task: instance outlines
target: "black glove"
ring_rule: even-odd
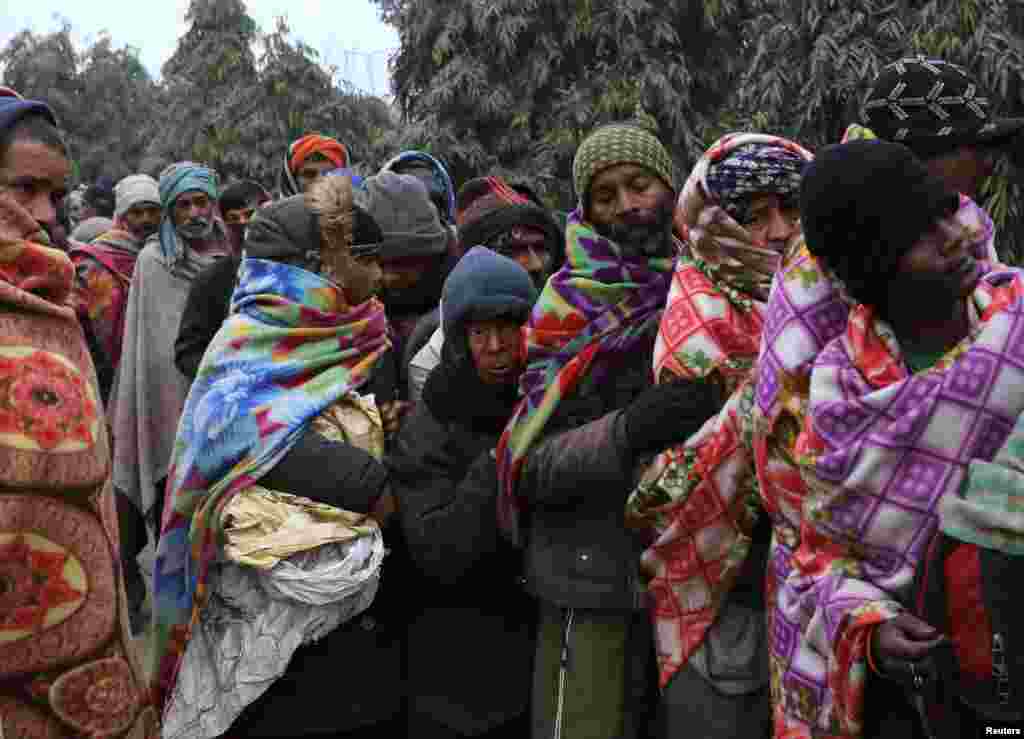
[[[705,380],[686,380],[680,379],[669,383],[652,386],[636,397],[623,413],[626,440],[634,457],[654,454],[684,441],[697,431],[709,418],[720,410],[726,399],[716,383]]]

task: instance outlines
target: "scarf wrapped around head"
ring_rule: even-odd
[[[315,417],[341,397],[363,386],[390,345],[383,305],[374,298],[354,307],[346,304],[342,289],[320,276],[290,265],[247,257],[241,266],[239,284],[232,298],[232,313],[207,351],[182,413],[167,483],[167,498],[155,566],[153,647],[155,692],[161,707],[173,687],[184,650],[207,593],[205,587],[210,562],[217,556],[224,507],[234,494],[257,483],[292,448]]]
[[[403,173],[406,168],[417,166],[428,168],[432,173],[432,184],[428,189],[432,196],[437,195],[447,204],[446,211],[440,214],[447,223],[452,224],[456,222],[456,192],[450,176],[444,165],[436,158],[424,152],[416,151],[405,151],[397,155],[390,160],[381,168],[381,172],[389,172]]]
[[[778,194],[786,203],[798,197],[801,173],[805,164],[813,158],[812,154],[794,142],[770,135],[734,132],[723,137],[711,146],[694,168],[680,195],[674,218],[675,229],[689,246],[692,255],[712,268],[720,280],[760,301],[767,300],[772,278],[781,261],[781,254],[754,242],[748,231],[741,224],[747,220],[752,196],[759,194]]]
[[[278,187],[281,197],[289,197],[301,193],[301,189],[295,179],[295,174],[306,160],[314,154],[319,154],[334,164],[336,168],[346,168],[350,165],[348,150],[342,143],[333,138],[315,134],[308,134],[291,143],[284,155],[278,178]]]
[[[524,331],[526,368],[520,381],[521,401],[503,433],[497,449],[500,495],[498,510],[500,527],[514,541],[518,541],[518,502],[516,498],[517,478],[530,447],[538,440],[563,399],[575,392],[585,392],[602,382],[613,359],[634,349],[661,316],[670,282],[673,258],[648,258],[625,252],[610,240],[598,234],[576,211],[570,216],[567,228],[566,264],[550,278],[535,305]]]
[[[216,201],[218,196],[217,176],[212,170],[203,165],[187,161],[173,164],[164,169],[160,176],[159,185],[160,206],[163,212],[158,233],[161,254],[165,263],[172,267],[187,257],[185,245],[176,229],[173,212],[176,199],[189,190],[204,192],[212,201]]]

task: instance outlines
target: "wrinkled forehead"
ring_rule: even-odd
[[[204,191],[197,189],[192,189],[184,192],[177,196],[174,203],[175,207],[184,207],[195,204],[201,204],[211,200],[208,194]]]

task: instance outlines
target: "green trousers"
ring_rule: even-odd
[[[645,739],[651,735],[657,704],[657,678],[651,625],[647,611],[603,611],[562,608],[541,602],[533,690],[533,739]]]

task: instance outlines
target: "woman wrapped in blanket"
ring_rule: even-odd
[[[801,211],[806,246],[776,281],[769,308],[759,365],[755,415],[760,442],[755,444],[763,500],[776,523],[769,572],[769,640],[775,737],[921,736],[921,721],[899,684],[919,685],[929,673],[929,653],[944,641],[943,635],[907,611],[912,578],[937,530],[942,500],[958,494],[971,459],[990,459],[1006,439],[1024,404],[1024,396],[1012,390],[1024,292],[1020,274],[983,261],[992,226],[971,201],[957,196],[901,145],[875,141],[857,141],[825,148],[806,171],[801,186]]]
[[[401,610],[385,606],[388,588],[377,592],[383,549],[380,529],[394,508],[381,458],[384,434],[377,405],[395,385],[386,373],[391,354],[383,305],[373,297],[381,275],[370,245],[380,244],[380,231],[372,219],[353,205],[349,178],[321,177],[305,194],[289,197],[261,209],[249,228],[231,313],[205,354],[178,428],[154,576],[154,691],[167,719],[164,737],[261,736],[362,736],[366,732],[401,733],[402,706],[401,627],[391,617]]]
[[[793,142],[766,134],[732,133],[717,141],[698,162],[678,199],[674,222],[686,248],[677,263],[654,351],[654,376],[662,383],[679,378],[722,385],[728,399],[720,413],[683,443],[657,456],[628,504],[627,514],[654,539],[642,557],[651,597],[662,689],[660,732],[667,737],[685,733],[716,738],[770,735],[763,583],[770,524],[761,515],[750,443],[754,372],[770,285],[786,251],[800,236],[798,199],[801,172],[813,155]]]

